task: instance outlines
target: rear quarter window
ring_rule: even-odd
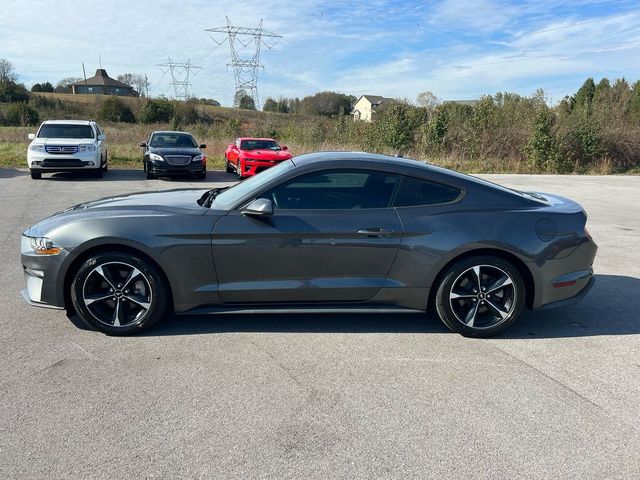
[[[459,189],[451,186],[412,177],[404,177],[396,197],[394,204],[395,207],[417,206],[434,205],[452,202],[458,198],[463,192]]]

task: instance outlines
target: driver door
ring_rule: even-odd
[[[274,203],[274,214],[270,216],[256,216],[244,215],[238,210],[231,211],[217,222],[213,232],[213,253],[218,277],[220,298],[226,303],[244,304],[329,302],[334,303],[367,301],[375,296],[386,281],[387,275],[395,258],[402,235],[402,228],[397,213],[390,206],[400,176],[390,173],[361,170],[336,170],[309,174],[298,177],[261,194],[259,198],[267,198]]]

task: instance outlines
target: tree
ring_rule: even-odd
[[[54,90],[53,85],[49,82],[44,82],[42,83],[36,83],[32,86],[31,91],[32,92],[54,92]]]
[[[269,97],[265,100],[263,107],[263,111],[268,112],[277,112],[278,102],[277,102],[273,99]]]
[[[436,106],[441,102],[433,93],[429,91],[421,92],[417,97],[417,104],[422,107],[426,108],[428,112],[432,112]]]
[[[64,93],[68,91],[71,84],[82,81],[84,79],[77,77],[67,77],[62,79],[56,84],[55,91],[60,93]]]
[[[249,95],[247,93],[244,89],[239,89],[236,93],[234,97],[234,107],[237,108],[251,110],[255,110],[256,108],[254,99]]]
[[[124,101],[119,98],[113,96],[107,98],[103,101],[98,113],[98,118],[105,121],[129,123],[135,123],[135,118],[131,110],[128,105],[124,103]]]
[[[17,83],[13,81],[8,81],[4,82],[0,82],[0,102],[27,102],[29,99],[29,94],[27,90],[24,85]]]
[[[11,62],[5,59],[0,59],[0,83],[4,83],[15,82],[17,81],[17,75]]]
[[[214,99],[202,98],[201,98],[197,100],[198,103],[212,106],[219,107],[221,106],[220,102]]]
[[[167,99],[162,97],[155,99],[149,99],[142,108],[140,114],[140,121],[143,123],[165,123],[170,121],[174,117],[175,111],[174,105]]]
[[[302,111],[306,113],[325,116],[347,115],[351,112],[353,102],[355,101],[355,97],[331,91],[318,92],[314,95],[303,98],[302,102]]]
[[[566,172],[570,166],[566,164],[562,165],[560,161],[561,158],[558,143],[553,133],[553,129],[556,118],[552,110],[546,107],[542,107],[538,113],[535,120],[532,134],[524,149],[531,166],[538,170]]]
[[[573,98],[572,105],[573,108],[586,108],[590,110],[595,93],[596,89],[596,86],[592,78],[588,78],[584,83],[581,88],[577,91]]]
[[[145,97],[148,87],[148,82],[145,76],[140,74],[126,73],[117,76],[117,80],[126,84],[132,87],[136,90],[140,96]]]

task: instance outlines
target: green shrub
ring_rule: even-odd
[[[102,102],[97,115],[100,120],[121,123],[135,123],[135,118],[133,113],[127,104],[117,97],[108,97]]]
[[[171,121],[175,113],[175,107],[167,98],[159,98],[157,99],[149,99],[142,108],[140,114],[140,121],[143,123],[166,123]]]
[[[531,136],[524,149],[530,164],[535,170],[552,171],[563,173],[570,168],[570,165],[562,164],[558,143],[553,131],[556,118],[554,112],[547,108],[543,108],[539,112],[536,118]]]
[[[10,103],[17,102],[27,102],[30,97],[29,93],[25,87],[21,84],[17,83],[14,81],[0,81],[0,102]]]
[[[5,120],[8,125],[17,126],[28,126],[37,125],[39,121],[39,115],[37,111],[25,103],[13,103],[6,111]]]

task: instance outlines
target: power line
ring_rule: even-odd
[[[189,98],[191,84],[189,80],[192,70],[194,70],[193,74],[203,67],[196,66],[191,64],[190,59],[186,63],[174,62],[169,57],[167,62],[156,65],[165,73],[170,72],[172,80],[171,85],[174,90],[175,99],[181,99],[185,100]]]
[[[226,66],[233,66],[236,94],[243,90],[253,98],[256,108],[260,108],[257,84],[258,80],[258,70],[264,67],[260,63],[261,46],[265,46],[268,50],[273,48],[282,36],[278,34],[264,30],[262,26],[263,21],[261,19],[257,28],[234,26],[226,16],[227,25],[206,29],[213,41],[220,45],[228,40],[231,54],[231,62]],[[253,44],[253,53],[248,57],[242,57],[238,52],[248,47]],[[218,40],[220,34],[225,34],[224,38]],[[270,44],[264,39],[271,39]]]

